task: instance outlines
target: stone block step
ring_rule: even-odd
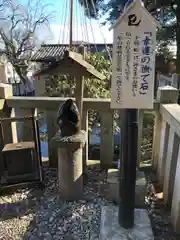
[[[134,227],[131,229],[125,229],[119,225],[118,220],[118,210],[119,210],[117,206],[103,206],[101,211],[101,215],[100,232],[99,240],[130,240],[128,239],[137,240],[153,240],[154,238],[151,225],[150,219],[149,219],[147,210],[143,209],[135,209],[134,220]]]
[[[107,189],[106,193],[108,198],[109,199],[117,203],[119,202],[119,170],[117,169],[110,169],[108,170],[107,179]],[[137,171],[136,176],[136,180],[135,199],[135,207],[138,208],[146,208],[145,199],[146,193],[147,195],[146,181],[144,173],[141,171]]]

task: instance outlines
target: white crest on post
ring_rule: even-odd
[[[153,16],[149,13],[140,0],[135,0],[128,6],[126,10],[118,19],[112,27],[114,30],[113,55],[112,77],[111,86],[111,92],[112,96],[111,101],[111,108],[115,109],[126,108],[153,108],[154,81],[155,65],[156,34],[156,30],[160,25]]]

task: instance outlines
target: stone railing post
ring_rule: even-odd
[[[167,208],[170,209],[172,203],[172,199],[174,187],[174,183],[176,171],[177,162],[179,146],[179,141],[178,137],[176,133],[176,129],[175,128],[170,126],[168,143],[167,146],[167,152],[165,162],[164,176],[163,187],[163,191],[164,203]]]
[[[32,125],[32,121],[28,120],[25,121],[17,123],[19,136],[19,140],[22,141],[34,141],[33,136]],[[19,108],[21,109],[16,109],[15,112],[17,117],[23,117],[34,116],[34,110],[36,109],[29,109]]]
[[[15,116],[15,112],[14,109],[8,108],[5,101],[7,98],[12,96],[13,94],[12,86],[7,84],[0,84],[0,99],[2,99],[2,108],[0,111],[0,118],[6,118],[13,117]],[[16,124],[15,122],[11,123],[8,123],[4,122],[3,125],[3,134],[4,140],[3,144],[12,143],[18,142],[17,141],[17,131]]]
[[[83,191],[83,169],[82,152],[82,148],[84,147],[86,139],[86,132],[81,130],[78,134],[67,137],[61,137],[61,135],[59,132],[52,138],[51,142],[50,142],[53,148],[58,149],[58,172],[59,188],[61,196],[65,201],[77,200],[82,197]]]
[[[160,146],[161,138],[162,124],[163,122],[162,117],[159,111],[159,106],[156,110],[155,108],[155,120],[154,129],[153,148],[153,166],[157,171],[157,165],[160,158]],[[158,88],[157,96],[157,100],[160,104],[173,103],[177,103],[178,97],[178,91],[177,89],[170,86],[166,86]]]
[[[164,120],[163,119],[162,125],[160,142],[160,154],[157,166],[157,173],[158,181],[162,186],[164,181],[165,168],[167,155],[168,145],[170,131],[170,127],[168,123]]]
[[[180,148],[179,146],[180,142],[180,138],[176,136],[176,146],[178,143],[178,149],[177,156],[174,157],[177,157],[177,161],[174,178],[175,178],[174,181],[173,192],[171,208],[171,219],[174,230],[176,233],[180,234],[180,227],[179,229],[180,223],[180,196],[179,192],[180,180]]]
[[[46,81],[48,78],[48,76],[46,75],[42,75],[44,76],[39,77],[41,76],[36,76],[34,81],[35,89],[35,95],[38,96],[43,96],[47,95],[46,90]]]
[[[101,167],[103,168],[107,168],[112,167],[114,151],[114,145],[113,120],[113,111],[109,110],[105,110],[107,111],[102,111],[100,112],[101,128],[101,136],[100,151],[100,155]]]
[[[172,86],[178,89],[178,76],[175,72],[172,76]]]
[[[52,146],[52,144],[50,144],[51,139],[53,138],[58,130],[57,123],[56,125],[57,112],[51,110],[47,110],[49,111],[46,111],[47,130],[48,138],[48,149],[49,163],[50,167],[55,168],[59,167],[58,166],[58,153]]]
[[[84,130],[86,132],[87,136],[85,145],[83,149],[83,174],[86,174],[88,158],[88,110],[84,109],[83,108],[82,123],[82,130]]]

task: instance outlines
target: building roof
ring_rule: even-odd
[[[57,70],[58,74],[63,74],[61,75],[67,74],[78,77],[83,76],[90,78],[93,77],[103,80],[105,77],[105,76],[96,70],[92,65],[88,63],[83,59],[82,55],[72,51],[65,51],[64,54],[63,58],[57,62],[57,61],[44,69],[41,70],[36,72],[34,76],[37,76],[45,74],[52,74],[56,72]]]
[[[37,52],[32,56],[30,60],[32,61],[41,62],[51,61],[52,58],[57,61],[63,58],[64,51],[69,50],[69,44],[43,44]],[[111,52],[113,44],[93,44],[83,43],[84,46],[87,47],[88,51],[93,52],[91,53],[98,52],[104,52],[106,49],[107,46]],[[82,44],[79,43],[77,43],[73,45],[73,47],[72,51],[76,51],[78,46]]]

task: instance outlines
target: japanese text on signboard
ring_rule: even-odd
[[[122,82],[122,55],[123,39],[123,34],[121,34],[117,37],[116,54],[116,73],[117,71],[116,79],[117,95],[117,97],[116,102],[120,104],[121,102],[121,98]]]
[[[144,32],[143,36],[142,45],[142,50],[141,67],[141,83],[139,91],[140,94],[147,94],[147,93],[149,86],[150,83],[148,81],[150,75],[152,71],[152,66],[151,68],[152,63],[153,47],[152,36],[152,32]]]
[[[133,68],[132,85],[132,89],[133,97],[136,97],[138,92],[138,88],[139,76],[139,71],[140,55],[140,38],[139,36],[135,36],[135,38],[133,42]]]
[[[129,81],[130,79],[130,64],[129,66],[131,59],[131,39],[132,37],[131,32],[126,32],[125,35],[126,39],[125,44],[125,80]]]

